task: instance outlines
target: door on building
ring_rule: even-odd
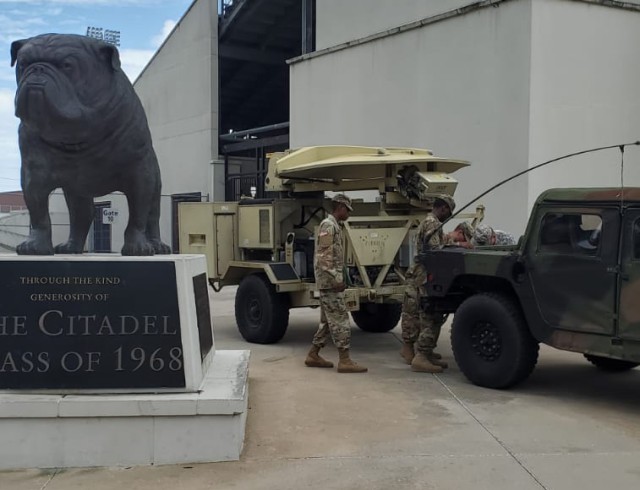
[[[178,204],[181,202],[201,202],[202,196],[200,192],[174,194],[171,196],[172,202],[172,249],[173,253],[179,253],[179,233],[178,210]]]
[[[111,225],[103,222],[103,210],[111,207],[111,201],[106,202],[98,202],[94,203],[94,208],[93,235],[92,233],[93,241],[93,252],[98,253],[111,253]]]

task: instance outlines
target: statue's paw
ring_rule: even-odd
[[[151,240],[150,242],[152,246],[155,253],[156,254],[164,255],[167,254],[171,254],[172,250],[170,246],[166,244],[159,240]]]
[[[68,242],[56,245],[54,249],[56,254],[81,254],[83,251],[83,247],[79,246],[75,243],[69,240]]]
[[[125,242],[125,243],[120,253],[124,256],[149,256],[154,255],[154,248],[151,243],[145,240],[134,240],[136,241]]]
[[[29,239],[19,244],[16,248],[17,255],[54,255],[54,250],[52,244],[39,240]]]

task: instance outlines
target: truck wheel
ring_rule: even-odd
[[[277,343],[284,335],[288,326],[289,314],[288,296],[276,292],[275,288],[263,274],[251,274],[243,279],[238,288],[235,299],[235,315],[238,328],[243,338],[249,342],[263,344]]]
[[[593,355],[588,354],[584,354],[584,357],[590,362],[598,368],[604,371],[613,372],[621,372],[626,371],[632,369],[636,367],[640,364],[634,362],[616,359],[609,358]]]
[[[351,312],[352,317],[357,326],[362,330],[367,332],[380,333],[387,332],[393,329],[399,322],[402,310],[402,305],[393,303],[380,304],[370,303],[361,304],[360,310]]]
[[[452,348],[456,362],[463,373],[472,383],[484,387],[500,389],[507,388],[527,378],[534,368],[538,357],[539,344],[529,332],[527,325],[517,305],[503,295],[497,294],[480,294],[470,297],[461,304],[454,316],[451,332]]]

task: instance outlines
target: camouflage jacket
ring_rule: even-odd
[[[430,213],[421,223],[418,228],[416,238],[416,252],[419,253],[423,251],[442,248],[447,245],[452,245],[453,241],[449,236],[444,234],[441,223],[433,213]],[[433,230],[437,230],[435,234]]]
[[[495,229],[494,231],[496,238],[495,245],[515,245],[517,242],[514,236],[510,233]]]
[[[433,213],[430,213],[421,223],[418,228],[416,236],[416,254],[419,254],[424,251],[429,250],[439,249],[445,246],[454,244],[453,239],[444,234],[441,223]],[[417,262],[417,255],[415,256],[414,262],[407,271],[407,277],[408,281],[418,287],[422,286],[426,280],[427,274],[421,264]]]
[[[314,266],[314,270],[316,281],[317,289],[333,289],[344,280],[344,259],[343,236],[343,228],[333,215],[330,215],[320,223],[315,245]]]

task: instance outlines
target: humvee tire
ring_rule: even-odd
[[[499,389],[507,388],[527,378],[534,368],[538,357],[539,344],[532,336],[518,307],[504,295],[488,293],[475,295],[466,299],[456,311],[451,328],[451,341],[453,353],[457,364],[465,376],[474,384],[485,387]]]
[[[378,333],[388,332],[396,326],[399,322],[402,310],[402,305],[393,303],[378,304],[374,303],[362,303],[359,310],[351,312],[351,316],[358,327],[362,330],[367,332]]]
[[[284,294],[278,293],[264,274],[252,274],[245,277],[241,282],[237,290],[235,298],[235,315],[238,328],[243,338],[247,341],[253,343],[266,344],[275,343],[282,339],[288,327],[289,315],[289,308],[288,297]]]
[[[635,362],[609,358],[593,355],[588,354],[584,354],[584,357],[595,366],[599,369],[610,372],[621,372],[626,371],[632,369],[636,367],[640,364]]]

